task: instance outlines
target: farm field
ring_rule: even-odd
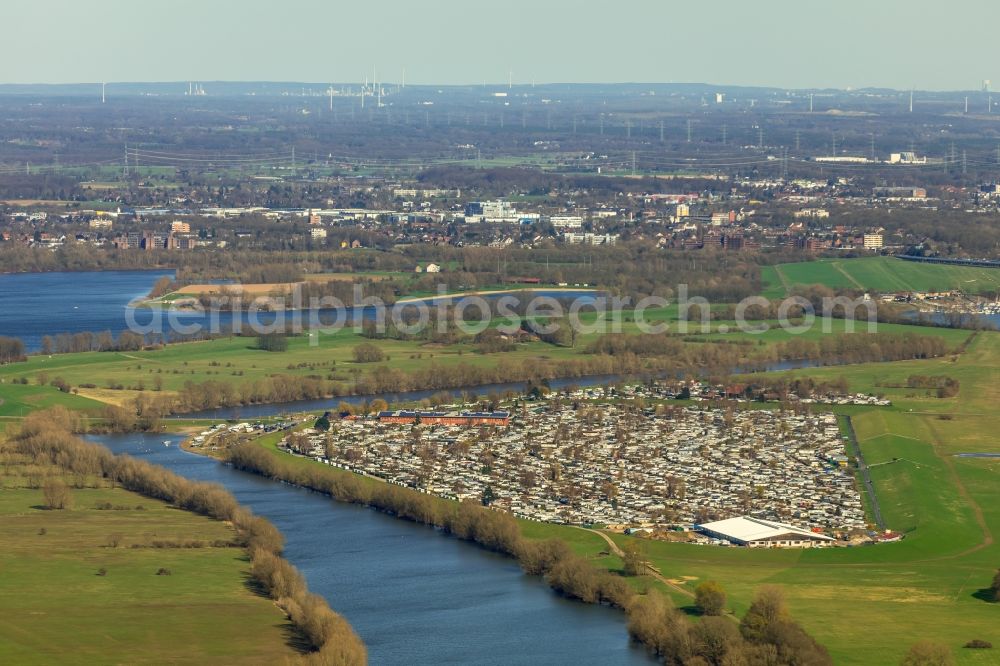
[[[84,479],[85,488],[72,488],[73,509],[44,510],[43,492],[28,481],[31,476],[59,474],[57,469],[24,464],[15,454],[3,450],[5,464],[0,470],[0,571],[0,663],[37,664],[148,663],[152,654],[158,663],[279,663],[298,654],[288,641],[294,636],[284,614],[269,600],[253,592],[245,583],[249,567],[244,549],[225,545],[235,534],[225,523],[189,513],[120,488],[113,489],[96,479]],[[153,548],[153,542],[201,542],[199,548]],[[169,575],[157,575],[161,568],[170,571]],[[106,503],[118,508],[97,509]]]
[[[765,294],[777,294],[779,287],[786,289],[795,285],[822,284],[832,288],[860,289],[881,292],[927,291],[959,290],[976,294],[1000,290],[1000,269],[976,267],[929,264],[907,261],[890,257],[866,257],[847,259],[822,259],[807,262],[783,264],[762,268],[762,280],[765,284]]]

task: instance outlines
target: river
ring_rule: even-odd
[[[525,576],[514,561],[424,527],[362,507],[338,503],[312,492],[236,470],[207,457],[185,452],[179,446],[182,436],[154,433],[88,437],[118,453],[127,453],[165,467],[189,479],[221,483],[242,503],[272,521],[286,537],[286,557],[303,572],[311,590],[325,597],[336,611],[344,615],[367,644],[371,664],[653,664],[642,648],[629,641],[622,611],[567,600],[552,592],[540,578]]]

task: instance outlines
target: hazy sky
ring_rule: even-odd
[[[586,0],[144,0],[3,0],[0,46],[0,83],[226,80],[357,81],[376,64],[382,81],[398,81],[405,66],[407,83],[469,83],[505,81],[510,69],[515,82],[696,82],[793,87],[885,87],[931,89],[978,89],[985,78],[1000,86],[1000,3],[996,0],[694,0],[616,0],[609,2]]]

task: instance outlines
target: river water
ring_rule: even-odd
[[[431,528],[406,522],[363,507],[337,503],[319,494],[237,471],[215,460],[180,450],[181,435],[130,434],[88,437],[118,453],[128,453],[167,468],[189,479],[221,483],[243,504],[271,520],[286,537],[286,557],[303,572],[311,590],[325,597],[333,608],[345,616],[366,643],[372,664],[653,664],[642,648],[629,641],[622,611],[567,600],[552,592],[541,579],[524,575],[514,561],[447,536]]]

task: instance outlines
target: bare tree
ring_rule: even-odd
[[[42,488],[46,509],[55,510],[68,509],[72,507],[73,501],[72,495],[68,486],[63,480],[57,477],[49,477],[44,483]]]

